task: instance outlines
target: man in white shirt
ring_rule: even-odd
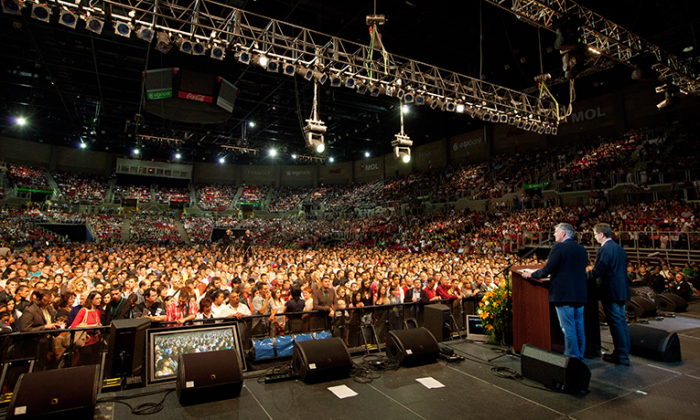
[[[214,292],[212,296],[213,302],[211,310],[212,313],[215,318],[220,318],[229,317],[233,315],[231,308],[227,305],[224,304],[224,292],[221,290],[217,290],[219,291]]]
[[[240,303],[240,299],[238,291],[234,289],[229,296],[229,303],[228,307],[232,313],[228,317],[235,317],[239,319],[243,316],[250,316],[251,312],[249,308],[245,305]]]

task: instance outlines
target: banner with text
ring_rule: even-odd
[[[266,165],[254,166],[241,166],[241,181],[243,184],[258,185],[275,185],[276,174],[279,167]]]
[[[383,179],[384,175],[384,161],[383,157],[377,157],[375,158],[368,158],[357,161],[354,162],[354,182],[362,182]]]
[[[447,158],[446,147],[445,149],[446,139],[441,139],[441,140],[419,146],[413,147],[412,154],[412,159],[414,167],[419,171],[424,171],[433,168],[446,166]]]
[[[318,166],[316,165],[296,165],[294,166],[283,166],[281,169],[280,184],[283,186],[312,186],[314,177]]]
[[[455,136],[448,139],[449,155],[449,159],[451,163],[462,162],[469,160],[467,159],[474,160],[485,159],[489,157],[489,149],[485,137],[485,133],[483,129],[473,131]]]
[[[321,165],[319,167],[319,184],[333,185],[336,184],[347,184],[352,182],[352,162],[346,162],[342,163],[338,163]]]

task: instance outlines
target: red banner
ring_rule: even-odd
[[[178,97],[183,99],[201,102],[212,103],[213,103],[213,97],[211,96],[204,95],[187,92],[181,91],[178,92]]]

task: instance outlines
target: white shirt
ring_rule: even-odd
[[[227,305],[222,304],[222,305],[218,307],[214,304],[212,304],[211,311],[214,316],[214,317],[219,318],[227,317],[233,314],[231,307]]]
[[[245,305],[241,303],[239,303],[238,307],[234,309],[230,304],[225,306],[231,311],[231,314],[240,313],[244,315],[245,316],[250,316],[251,314],[250,309]]]

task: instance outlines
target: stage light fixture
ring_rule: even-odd
[[[16,117],[15,119],[15,123],[20,126],[24,126],[26,123],[26,119],[23,117]]]
[[[251,56],[249,52],[245,51],[239,51],[235,56],[238,62],[242,63],[243,64],[249,64],[251,59]]]
[[[558,127],[552,127],[551,132],[552,135],[557,135],[558,131]]]
[[[205,53],[207,48],[205,43],[200,42],[195,42],[192,47],[192,54],[195,55],[204,55]]]
[[[414,103],[419,106],[425,105],[426,99],[424,96],[420,95],[416,95],[414,99]]]
[[[486,122],[490,122],[492,117],[490,112],[484,112],[483,117],[482,115],[482,120]]]
[[[523,128],[526,131],[530,131],[533,125],[533,123],[529,121],[525,121]]]
[[[319,84],[323,85],[328,80],[328,76],[324,73],[318,70],[313,70],[312,73],[313,77]]]
[[[96,17],[89,17],[86,22],[86,28],[89,32],[90,31],[99,35],[102,31],[104,26],[104,22],[100,19]]]
[[[225,157],[220,157],[218,161],[219,161],[220,164],[224,164],[225,162]]]
[[[282,71],[284,75],[290,76],[294,76],[296,72],[295,69],[294,65],[290,63],[283,63],[282,66]]]
[[[415,101],[415,96],[414,94],[410,92],[406,92],[403,96],[403,99],[404,103],[414,103]]]
[[[154,36],[154,32],[151,28],[147,27],[141,27],[135,31],[136,37],[145,41],[149,43],[151,42]]]
[[[680,99],[672,92],[667,91],[663,93],[665,94],[665,99],[657,105],[659,111],[663,110],[667,110],[674,107],[680,103]]]
[[[61,10],[59,17],[59,23],[64,26],[74,29],[76,27],[78,19],[77,15],[67,10]]]
[[[279,63],[278,61],[273,59],[269,59],[267,64],[266,69],[268,72],[277,73],[279,70]]]
[[[49,22],[51,14],[51,9],[46,5],[42,5],[34,3],[32,6],[32,17],[38,20],[45,22]]]
[[[340,76],[338,75],[332,75],[329,77],[330,81],[330,86],[333,87],[340,87],[342,83],[342,80]]]
[[[214,59],[221,60],[225,59],[225,48],[216,44],[212,46],[210,53],[210,57]]]
[[[499,114],[498,117],[499,118],[498,122],[503,123],[507,123],[508,121],[508,116],[504,114]]]
[[[537,131],[538,132],[536,133],[541,135],[545,133],[545,127],[542,125],[538,125]]]
[[[445,104],[444,110],[448,112],[455,112],[456,108],[456,104],[454,102],[450,101]]]
[[[174,45],[182,52],[187,54],[191,54],[192,52],[193,46],[192,42],[184,38],[180,37],[179,37],[174,41]]]
[[[400,100],[403,99],[406,93],[406,91],[402,88],[397,88],[396,93],[396,97],[400,99]]]
[[[379,96],[382,91],[383,88],[379,86],[373,84],[368,87],[370,96],[376,97]]]
[[[353,89],[354,88],[357,86],[357,81],[352,76],[348,76],[344,78],[343,82],[345,86],[345,87]]]
[[[318,153],[322,153],[325,149],[324,140],[324,134],[327,129],[323,121],[317,120],[307,119],[306,121],[307,125],[303,129],[305,140],[306,146],[311,149]]]
[[[278,154],[277,153],[276,149],[272,148],[269,151],[269,156],[274,157]]]
[[[19,0],[2,0],[3,9],[3,13],[11,14],[16,15],[20,15],[23,5]]]
[[[585,70],[585,66],[586,56],[583,48],[580,47],[566,52],[562,57],[562,68],[565,73],[565,77],[570,80],[572,80]]]
[[[548,125],[548,126],[545,127],[545,133],[546,135],[550,135],[552,130],[552,127]]]
[[[329,157],[329,162],[332,163],[334,162],[334,158],[333,157]]]
[[[459,113],[463,113],[465,112],[465,108],[464,104],[460,104],[462,103],[456,105],[456,107],[455,112]]]
[[[296,73],[304,78],[305,80],[310,81],[313,77],[313,72],[312,70],[302,66],[303,65],[299,65],[299,67],[297,67]]]
[[[523,129],[524,131],[525,124],[526,123],[522,120],[517,120],[516,123],[516,127],[519,129]]]
[[[163,54],[167,54],[171,50],[172,46],[170,37],[167,33],[163,32],[158,32],[156,35],[156,42],[155,49]]]
[[[444,104],[444,103],[442,100],[434,98],[432,102],[430,104],[430,108],[434,110],[435,109],[436,109],[439,107],[441,110]]]
[[[390,143],[393,148],[395,158],[401,160],[405,163],[409,162],[411,158],[411,147],[413,143],[408,136],[400,134],[396,134],[395,139]]]
[[[131,25],[130,23],[122,22],[117,21],[114,26],[114,30],[115,34],[124,37],[129,38],[131,34]]]
[[[516,118],[513,116],[507,116],[507,123],[510,125],[515,125],[516,123]]]

